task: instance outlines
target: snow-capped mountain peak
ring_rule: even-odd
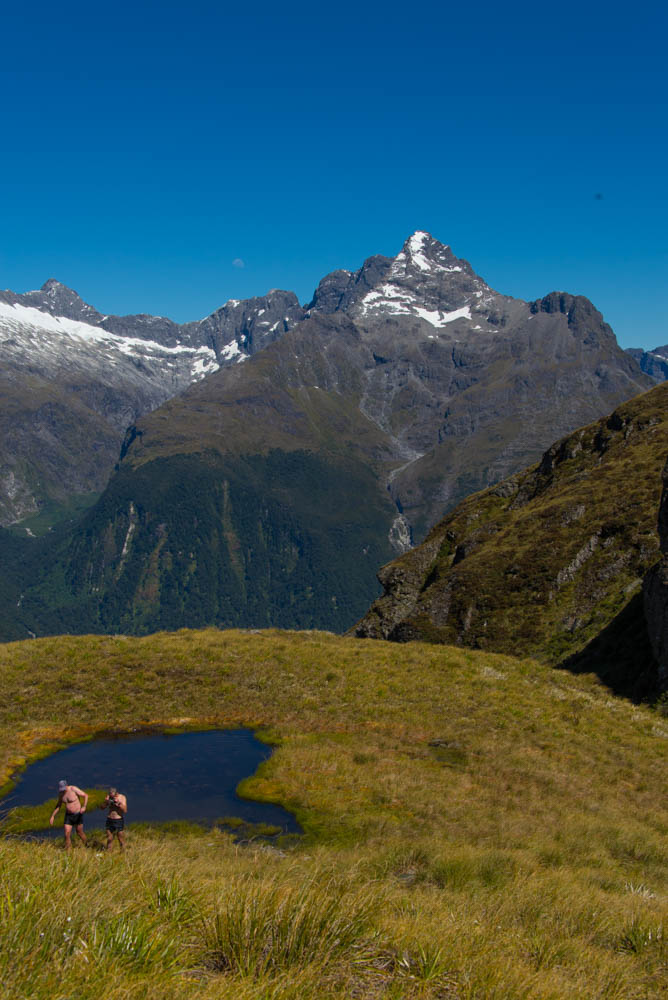
[[[467,272],[473,274],[468,264],[456,257],[449,246],[441,243],[426,232],[418,230],[406,240],[401,251],[394,260],[391,269],[391,275],[400,276],[413,272],[434,276]]]
[[[450,260],[457,261],[448,246],[444,245],[433,239],[430,234],[424,231],[417,231],[406,240],[402,250],[395,260],[395,267],[412,266],[425,273],[432,273],[436,271],[461,271],[462,267],[458,263],[450,264]]]
[[[418,230],[406,240],[400,253],[389,261],[389,266],[379,281],[358,300],[351,311],[361,322],[368,322],[388,316],[409,316],[428,322],[432,327],[443,328],[458,320],[472,320],[472,309],[478,309],[486,293],[493,294],[486,284],[475,274],[468,263],[457,258],[448,246],[437,241],[427,232]]]
[[[56,296],[60,290],[64,290],[68,292],[73,292],[55,278],[49,278],[41,287],[40,291],[52,297]]]

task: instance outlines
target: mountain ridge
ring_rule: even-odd
[[[54,559],[22,601],[24,626],[37,634],[66,619],[70,629],[140,631],[197,624],[273,625],[344,630],[359,618],[377,593],[375,570],[395,552],[405,551],[462,498],[537,459],[558,435],[597,417],[653,383],[617,345],[613,332],[587,298],[554,292],[532,304],[494,292],[470,266],[425,232],[416,232],[395,258],[371,257],[356,272],[338,271],[324,278],[303,318],[244,361],[223,366],[134,422],[126,435],[118,468],[97,504],[69,537],[60,538]]]
[[[101,492],[116,462],[127,426],[216,369],[241,362],[300,320],[304,312],[293,293],[274,290],[266,296],[247,300],[230,300],[202,321],[179,325],[165,318],[145,315],[119,317],[102,315],[68,287],[50,278],[40,290],[21,294],[0,291],[0,427],[3,431],[0,449],[0,525],[17,522],[54,502],[63,502],[75,494]],[[81,443],[89,438],[88,449]]]

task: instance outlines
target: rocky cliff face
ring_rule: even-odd
[[[668,461],[662,473],[663,487],[659,511],[658,528],[662,558],[648,573],[644,582],[644,608],[650,640],[659,669],[660,684],[663,690],[668,690]]]
[[[467,499],[433,529],[423,544],[382,569],[378,576],[385,591],[354,630],[357,636],[405,641],[412,639],[458,644],[521,655],[539,656],[553,663],[565,661],[606,629],[640,593],[644,575],[655,560],[659,549],[655,526],[660,471],[668,451],[668,385],[663,384],[616,409],[610,416],[570,434],[547,450],[537,465]],[[655,575],[647,593],[658,649],[666,650],[664,575],[663,568]],[[663,503],[662,526],[667,529],[668,504]],[[651,664],[640,665],[639,670],[651,669]]]

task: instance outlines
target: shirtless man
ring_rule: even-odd
[[[71,838],[72,828],[76,829],[77,835],[85,847],[87,842],[83,827],[83,818],[88,801],[88,794],[76,786],[61,780],[58,786],[59,795],[56,806],[50,818],[50,825],[54,826],[54,820],[63,804],[65,808],[64,830],[65,846],[68,851],[72,848]],[[83,798],[83,804],[79,800]]]
[[[123,851],[125,846],[124,821],[125,815],[127,811],[127,800],[125,796],[118,793],[116,789],[111,786],[101,808],[108,809],[108,814],[106,822],[107,840],[106,850],[111,850],[113,843],[114,834],[116,834],[119,842],[120,850]]]

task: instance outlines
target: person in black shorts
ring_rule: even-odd
[[[106,822],[107,840],[106,850],[111,850],[113,843],[114,834],[117,838],[122,852],[125,846],[125,835],[124,831],[125,821],[125,815],[127,811],[127,800],[125,796],[118,793],[116,789],[111,786],[101,808],[108,809],[108,814]]]
[[[53,826],[55,818],[61,807],[65,805],[64,833],[66,850],[72,850],[71,838],[72,829],[75,828],[77,835],[85,847],[87,842],[83,827],[84,815],[88,801],[88,794],[74,785],[69,784],[64,780],[60,780],[58,788],[59,793],[56,806],[50,818],[50,825]],[[83,799],[83,803],[79,800]]]

